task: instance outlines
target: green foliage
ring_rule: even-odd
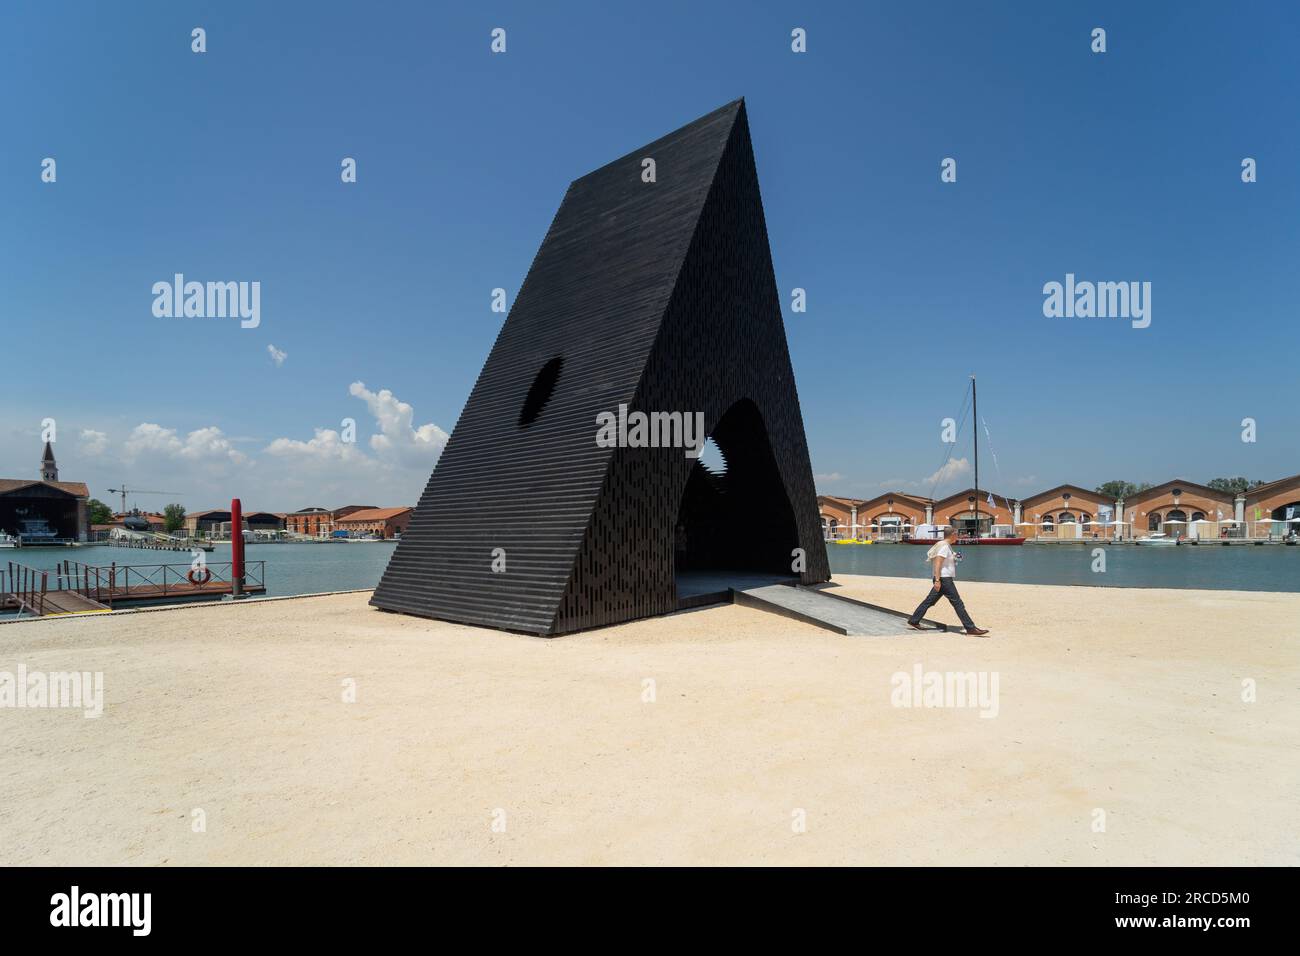
[[[1110,480],[1095,489],[1097,493],[1116,500],[1129,498],[1152,487],[1149,482],[1134,483],[1123,480]]]
[[[163,509],[164,523],[164,528],[166,532],[171,533],[183,527],[186,513],[185,509],[182,504],[173,503],[168,505]]]
[[[110,524],[113,518],[113,513],[110,507],[97,499],[91,498],[87,505],[87,511],[90,524]]]
[[[1258,480],[1250,480],[1241,476],[1228,478],[1214,478],[1207,482],[1207,486],[1213,489],[1234,494],[1241,494],[1266,482]]]

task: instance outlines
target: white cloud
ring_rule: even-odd
[[[161,457],[201,463],[229,462],[235,464],[244,464],[249,461],[248,457],[234,448],[218,427],[210,426],[190,431],[183,440],[175,429],[167,428],[155,423],[142,423],[134,428],[123,445],[124,458],[128,461],[133,461],[141,457]]]
[[[922,486],[928,487],[956,480],[972,473],[972,467],[968,458],[955,458],[948,461],[937,471],[921,481]]]
[[[83,429],[79,434],[78,451],[88,457],[98,457],[104,454],[108,447],[108,437],[106,433],[91,429]]]
[[[381,458],[410,463],[420,462],[430,463],[439,456],[449,437],[447,433],[432,422],[413,427],[413,409],[411,405],[401,401],[387,388],[373,393],[360,380],[351,384],[348,393],[363,400],[376,421],[380,433],[370,436],[370,446]]]
[[[264,449],[267,453],[281,457],[292,457],[315,463],[340,463],[373,466],[378,464],[358,448],[355,442],[343,442],[340,433],[331,429],[316,428],[312,439],[304,441],[282,437],[274,440]]]
[[[289,467],[277,477],[280,492],[338,503],[357,501],[384,504],[415,502],[449,436],[433,422],[415,426],[413,408],[386,389],[371,392],[362,381],[351,383],[349,394],[365,402],[377,430],[367,441],[344,441],[340,432],[330,428],[315,428],[312,439],[276,438],[263,451]]]
[[[272,344],[268,344],[267,351],[276,367],[281,367],[287,357],[287,353],[285,351],[278,349]]]
[[[341,429],[317,427],[306,437],[249,438],[247,430],[230,436],[214,424],[185,431],[156,421],[111,426],[101,422],[77,423],[75,446],[79,460],[61,461],[65,479],[86,481],[93,488],[117,487],[120,482],[146,489],[163,489],[188,508],[215,507],[238,495],[249,509],[292,510],[308,505],[334,507],[352,502],[388,506],[415,504],[449,435],[434,422],[417,423],[412,406],[386,389],[372,390],[358,380],[348,390],[356,403],[356,440],[344,442]],[[153,506],[154,499],[141,497],[140,506]],[[28,430],[20,435],[40,448]]]
[[[833,472],[831,473],[814,474],[815,480],[831,482],[842,481],[844,477],[840,472]]]

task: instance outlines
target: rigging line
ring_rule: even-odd
[[[984,416],[980,416],[986,435],[989,447],[990,453],[993,459],[999,482],[1003,484],[1005,491],[1005,481],[1000,469],[1000,465],[996,453],[992,445],[991,434],[986,420]],[[1009,512],[1013,510],[1009,500],[1005,495],[1002,495],[1003,502]]]
[[[957,425],[957,432],[952,443],[948,443],[948,449],[943,461],[935,474],[935,479],[930,489],[929,498],[933,499],[935,490],[943,479],[945,471],[953,453],[959,443],[959,439],[971,409],[970,404],[971,393],[967,389],[960,413],[960,419]]]
[[[964,403],[960,413],[960,420],[957,424],[957,430],[953,441],[948,443],[948,448],[939,468],[936,472],[936,481],[932,484],[930,497],[933,498],[933,492],[941,479],[954,451],[959,443],[959,439],[961,432],[964,428],[969,409]]]

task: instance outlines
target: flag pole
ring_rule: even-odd
[[[977,541],[980,536],[979,511],[979,479],[978,435],[980,424],[977,402],[975,374],[971,374],[972,406],[974,421],[974,508],[975,527],[974,536]]]

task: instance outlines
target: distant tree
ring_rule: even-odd
[[[1104,483],[1095,489],[1097,493],[1105,497],[1115,499],[1126,499],[1152,487],[1149,482],[1134,483],[1123,480],[1113,480]]]
[[[164,509],[163,513],[164,519],[164,528],[166,532],[170,533],[180,529],[184,526],[186,513],[185,509],[182,504],[173,503],[167,505]]]
[[[113,519],[113,513],[110,507],[97,499],[91,498],[87,505],[88,516],[91,524],[109,524]]]
[[[1234,494],[1241,494],[1253,488],[1264,484],[1265,482],[1258,480],[1251,480],[1241,477],[1223,478],[1213,478],[1207,483],[1208,487],[1216,490]]]

